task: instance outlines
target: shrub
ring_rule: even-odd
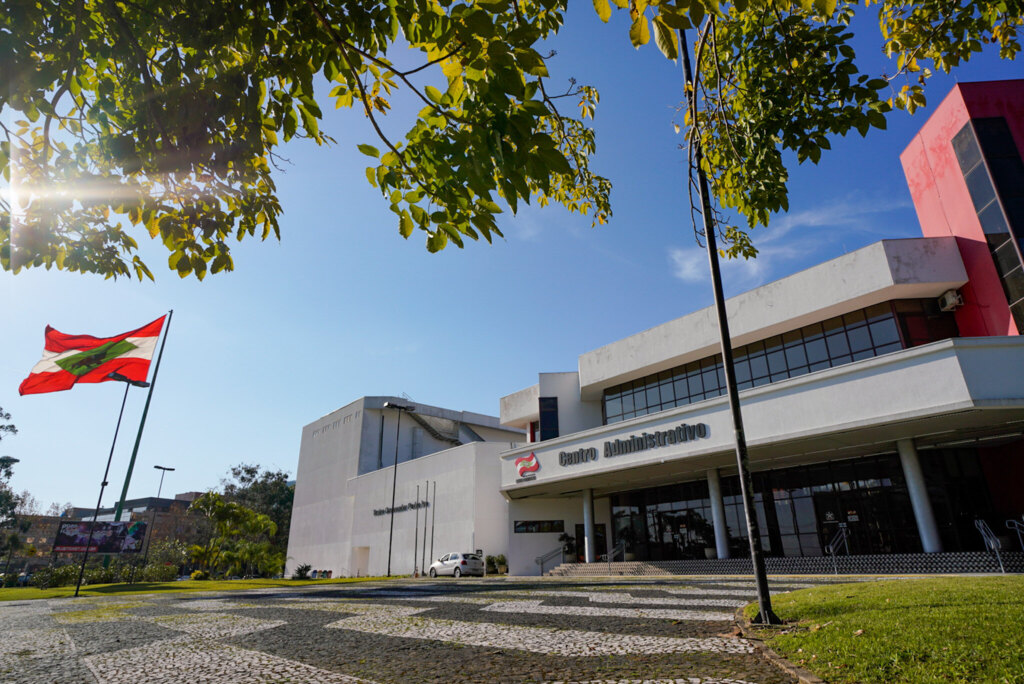
[[[500,554],[496,556],[495,562],[497,566],[503,567],[507,570],[507,560],[505,554]]]
[[[194,570],[190,576],[192,580],[209,580],[210,576],[208,572],[203,570]]]
[[[140,576],[142,580],[149,582],[166,582],[173,581],[177,576],[178,567],[172,565],[156,564],[151,563],[141,570]]]
[[[301,564],[296,567],[292,575],[291,579],[296,580],[302,580],[309,579],[310,572],[312,568],[311,564]]]
[[[34,572],[30,583],[40,589],[73,585],[77,583],[79,568],[78,564],[69,564],[54,568],[48,567],[40,568]]]
[[[487,555],[485,558],[486,569],[486,573],[491,574],[497,574],[497,560],[495,556],[491,555]]]

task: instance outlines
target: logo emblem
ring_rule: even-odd
[[[520,457],[515,460],[515,466],[521,479],[531,479],[535,478],[535,473],[539,470],[540,466],[539,462],[535,454],[531,452],[528,456],[524,456]]]

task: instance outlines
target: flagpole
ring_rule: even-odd
[[[90,547],[93,539],[94,530],[98,515],[102,502],[103,494],[108,482],[107,480],[121,422],[130,384],[125,382],[125,390],[112,444],[101,486],[98,501],[90,527],[89,535],[82,561],[74,596],[78,598],[80,588],[83,578]]]
[[[168,312],[167,319],[164,326],[163,337],[143,411],[138,432],[128,467],[120,499],[116,506],[114,520],[119,521],[121,517],[138,451],[140,446],[144,428],[163,353],[173,313],[173,309]]]

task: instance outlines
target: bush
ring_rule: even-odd
[[[295,569],[291,577],[294,580],[302,580],[309,579],[310,572],[312,568],[311,564],[300,564]]]
[[[492,555],[486,555],[485,560],[486,574],[497,574],[497,568],[496,557]]]
[[[144,581],[149,582],[165,582],[174,581],[178,573],[178,568],[172,565],[156,564],[151,563],[144,568],[138,576]]]
[[[203,570],[196,570],[191,573],[190,578],[193,580],[209,580],[210,576],[208,572]]]
[[[77,583],[78,575],[80,566],[76,564],[69,564],[53,568],[49,567],[40,568],[34,572],[31,581],[32,585],[42,589],[55,587],[70,586]]]
[[[505,568],[504,572],[507,572],[507,560],[505,554],[500,554],[496,556],[495,562],[497,566]]]
[[[0,580],[0,587],[13,587],[17,585],[18,575],[10,571],[7,575],[3,576],[2,580]]]

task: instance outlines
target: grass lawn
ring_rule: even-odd
[[[768,644],[780,654],[831,683],[872,682],[1024,682],[1024,576],[1003,576],[999,577],[938,577],[826,586],[773,596],[773,608],[789,627],[781,632],[761,631]],[[745,608],[748,619],[756,614],[756,604]]]
[[[382,577],[370,578],[341,578],[305,580],[273,579],[187,581],[160,582],[152,583],[83,585],[78,595],[82,596],[101,596],[124,595],[165,592],[226,591],[278,587],[295,587],[312,585],[341,584],[387,579]],[[74,586],[43,589],[32,587],[20,587],[0,588],[0,601],[5,601],[70,597],[74,595]]]

